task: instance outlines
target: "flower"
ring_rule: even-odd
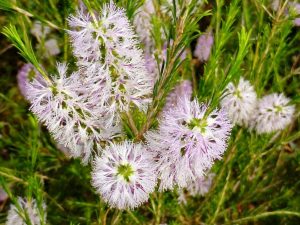
[[[31,27],[31,32],[35,37],[39,39],[44,38],[50,33],[51,29],[47,26],[42,25],[40,21],[35,21],[32,28]]]
[[[196,47],[194,51],[194,56],[196,56],[199,60],[203,62],[207,61],[210,55],[212,46],[214,41],[213,35],[211,31],[200,36],[197,41]]]
[[[0,203],[1,203],[5,202],[8,198],[9,197],[7,193],[0,187]]]
[[[199,195],[202,196],[203,196],[208,193],[211,187],[213,179],[215,176],[215,174],[214,173],[210,173],[204,177],[200,177],[195,180],[190,182],[187,186],[186,188],[187,194],[194,197]],[[186,199],[185,194],[183,189],[180,189],[179,192],[179,202],[186,204]]]
[[[138,43],[137,38],[123,9],[116,7],[112,2],[104,6],[100,16],[93,20],[91,15],[79,11],[77,16],[69,16],[69,25],[73,29],[69,31],[72,40],[73,52],[78,61],[77,63],[81,69],[81,73],[88,77],[98,77],[102,90],[97,91],[107,93],[108,98],[105,98],[103,107],[107,107],[110,112],[116,114],[120,111],[127,111],[133,105],[142,110],[146,110],[147,106],[151,100],[150,96],[152,92],[153,83],[150,76],[147,71],[145,65],[145,60],[143,56],[143,52],[138,47]]]
[[[26,225],[27,223],[26,216],[32,225],[37,225],[44,224],[46,221],[46,205],[43,203],[40,208],[39,208],[37,203],[35,199],[26,199],[19,197],[18,198],[18,205],[19,207],[14,206],[16,205],[11,205],[10,209],[8,213],[7,218],[6,225]]]
[[[261,134],[264,133],[270,133],[276,131],[282,130],[292,122],[293,115],[295,111],[295,106],[290,104],[290,99],[284,96],[284,94],[273,93],[263,97],[263,98],[258,101],[257,107],[253,116],[253,121],[251,127],[256,129],[257,133]]]
[[[30,81],[34,78],[40,80],[41,78],[41,74],[35,69],[34,68],[32,64],[26,64],[22,66],[22,67],[18,72],[17,76],[18,86],[21,93],[26,99],[27,97],[27,86]]]
[[[45,42],[46,54],[50,56],[54,56],[59,54],[60,52],[60,48],[59,50],[58,44],[56,39],[50,39]]]
[[[107,140],[113,138],[120,132],[120,128],[111,123],[110,116],[103,108],[93,102],[93,98],[91,89],[96,89],[99,87],[91,84],[87,85],[83,81],[78,73],[73,73],[67,77],[67,68],[66,64],[57,64],[58,73],[56,77],[52,76],[52,83],[47,82],[44,78],[40,80],[36,79],[29,83],[27,91],[27,96],[32,105],[30,109],[34,114],[38,116],[39,120],[45,124],[56,141],[69,149],[71,157],[80,157],[85,164],[92,157],[92,153],[99,141]]]
[[[176,106],[177,106],[178,100],[184,96],[185,96],[189,99],[191,99],[193,90],[192,89],[192,82],[189,80],[184,80],[174,88],[169,94],[166,99],[166,103],[164,107],[164,111],[172,108]]]
[[[241,78],[236,86],[232,81],[228,84],[223,95],[223,99],[221,101],[221,105],[228,113],[228,115],[232,122],[235,124],[248,126],[252,119],[253,114],[256,106],[257,100],[257,96],[255,91],[253,87],[248,80],[243,79],[245,78]]]
[[[173,189],[176,184],[181,188],[187,187],[190,182],[204,176],[204,172],[212,167],[213,161],[220,158],[226,149],[228,140],[232,126],[230,123],[225,111],[216,109],[209,113],[207,112],[208,106],[200,103],[196,100],[191,101],[188,97],[180,98],[176,106],[167,111],[163,112],[158,130],[148,131],[145,135],[148,145],[149,150],[156,154],[158,177],[160,180],[160,190]]]
[[[284,11],[284,15],[288,16],[290,15],[294,16],[297,18],[295,18],[293,22],[295,26],[300,26],[300,17],[297,17],[296,16],[300,15],[300,4],[292,1],[288,1],[287,7]],[[273,11],[278,11],[280,8],[280,1],[278,0],[273,0],[271,7]]]
[[[294,16],[300,16],[300,3],[292,2],[290,4],[290,11],[296,15]],[[294,25],[296,26],[300,26],[300,17],[298,17],[294,19]]]
[[[136,31],[139,36],[141,41],[145,46],[145,50],[148,55],[151,51],[154,46],[154,41],[151,34],[152,28],[151,20],[152,16],[155,12],[154,6],[152,0],[146,0],[144,4],[140,7],[134,18],[134,19],[133,23],[136,29]]]
[[[92,184],[97,190],[101,197],[112,206],[121,209],[135,208],[144,202],[148,200],[150,192],[153,192],[156,184],[155,168],[152,155],[145,150],[144,146],[140,143],[136,144],[127,141],[118,145],[113,143],[104,150],[101,156],[96,158],[94,162],[94,166],[92,174]]]

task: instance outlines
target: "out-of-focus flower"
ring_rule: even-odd
[[[8,199],[8,195],[0,186],[0,203],[1,203],[7,200]]]
[[[7,218],[6,225],[24,225],[28,224],[25,218],[27,217],[27,218],[30,222],[32,225],[36,225],[45,224],[46,220],[46,205],[42,203],[42,209],[39,209],[36,200],[32,199],[30,200],[19,197],[18,198],[18,204],[20,208],[20,211],[15,205],[11,205]],[[24,215],[27,214],[27,216]]]
[[[40,80],[41,80],[41,76],[39,72],[33,67],[33,65],[28,63],[28,64],[23,65],[21,69],[18,72],[17,76],[18,86],[21,93],[26,99],[27,97],[27,92],[28,86],[27,88],[28,83],[34,79],[34,78]]]
[[[270,133],[276,131],[282,130],[292,122],[293,115],[295,111],[295,106],[290,104],[290,99],[284,96],[283,94],[274,93],[264,97],[258,101],[257,107],[253,116],[253,121],[251,127],[256,129],[257,133],[261,134],[262,133]]]
[[[291,13],[297,15],[295,16],[299,16],[299,17],[295,18],[294,21],[294,25],[296,26],[300,26],[300,8],[300,3],[293,2],[291,3],[290,4],[290,9]]]
[[[32,28],[31,27],[31,32],[36,38],[41,39],[39,38],[44,38],[49,34],[51,30],[48,26],[44,25],[42,25],[40,21],[35,21]]]
[[[169,94],[166,99],[166,103],[164,107],[164,111],[172,108],[177,106],[177,104],[180,98],[182,98],[185,96],[189,99],[191,99],[193,90],[192,89],[192,82],[189,80],[184,80],[173,89]]]
[[[152,16],[155,12],[154,6],[152,0],[146,0],[144,4],[141,6],[136,14],[133,22],[137,33],[140,38],[141,42],[145,45],[145,50],[146,54],[151,54],[152,50],[154,46],[154,41],[152,37],[151,31],[152,29],[151,18]]]
[[[194,53],[194,57],[195,55],[199,60],[203,62],[207,61],[210,55],[214,40],[212,32],[208,32],[208,33],[203,34],[198,38],[196,46]]]
[[[60,52],[60,48],[59,50],[58,44],[56,39],[50,39],[46,41],[45,44],[46,54],[50,56],[54,56],[59,54]]]
[[[298,3],[295,1],[289,1],[286,8],[285,7],[284,15],[289,16],[289,15],[300,16],[300,3]],[[271,7],[273,11],[278,11],[280,7],[280,0],[273,0],[272,4],[271,2]],[[293,22],[295,26],[300,26],[300,17],[296,17]]]
[[[120,132],[120,128],[112,125],[108,118],[109,116],[104,109],[93,104],[93,96],[90,96],[91,91],[88,90],[99,88],[92,85],[86,87],[78,73],[72,73],[71,76],[67,76],[67,66],[64,64],[57,64],[58,74],[56,77],[52,76],[52,84],[43,79],[41,80],[35,79],[27,85],[27,97],[31,104],[31,111],[38,116],[39,120],[45,123],[55,140],[70,150],[70,154],[74,157],[80,157],[85,164],[89,160],[95,147],[99,141],[113,138],[116,134]]]
[[[204,196],[207,192],[208,193],[211,187],[213,179],[215,176],[215,174],[214,173],[210,173],[204,177],[200,177],[195,180],[190,182],[187,186],[186,189],[187,193],[186,194],[194,197],[200,195],[200,196]],[[179,196],[178,198],[179,202],[186,204],[186,199],[185,194],[183,189],[180,189],[179,192]]]
[[[97,89],[101,92],[109,92],[109,97],[104,99],[103,107],[108,107],[108,110],[114,114],[120,111],[128,111],[133,104],[142,110],[146,110],[148,104],[151,100],[150,96],[152,92],[153,82],[145,66],[145,60],[142,52],[138,47],[138,43],[137,38],[123,9],[116,7],[112,2],[104,6],[100,15],[95,22],[91,19],[91,15],[78,12],[77,16],[69,16],[69,24],[72,29],[69,33],[72,39],[73,53],[77,58],[79,67],[81,68],[81,73],[85,74],[89,79],[98,77],[102,89]],[[101,98],[99,101],[103,101]]]
[[[204,176],[204,173],[212,167],[214,160],[220,159],[226,149],[228,140],[232,127],[225,111],[216,109],[206,115],[208,107],[204,104],[200,104],[196,99],[192,101],[185,96],[178,101],[176,107],[164,112],[157,131],[148,131],[145,136],[148,143],[148,149],[156,154],[158,165],[157,169],[160,182],[160,190],[173,189],[176,184],[181,188],[186,187],[190,182],[195,180]]]
[[[102,198],[112,206],[121,209],[134,208],[147,201],[150,193],[154,191],[156,183],[155,167],[152,155],[144,149],[143,144],[134,144],[130,142],[125,142],[121,144],[113,144],[113,143],[104,150],[101,156],[96,158],[94,162],[94,166],[92,176],[92,183]]]
[[[243,78],[240,79],[237,85],[231,82],[227,86],[221,101],[221,105],[228,113],[228,115],[232,122],[239,125],[243,125],[248,126],[252,119],[252,116],[256,107],[257,99],[256,93],[251,83]]]

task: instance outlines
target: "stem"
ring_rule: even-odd
[[[226,178],[226,182],[223,188],[221,195],[221,197],[218,203],[217,208],[211,221],[210,220],[210,224],[214,224],[215,221],[217,217],[221,207],[224,201],[225,195],[228,185],[230,176],[231,176],[231,171],[230,169]]]
[[[254,220],[270,216],[278,215],[282,215],[293,216],[300,217],[300,213],[298,212],[289,211],[281,210],[277,210],[279,211],[268,212],[262,213],[257,215],[246,217],[232,221],[226,223],[229,224],[233,224],[241,222],[245,222],[250,220]]]
[[[179,19],[178,31],[178,35],[175,39],[170,51],[170,61],[168,62],[160,80],[159,81],[157,89],[158,94],[153,97],[153,100],[151,104],[147,113],[146,119],[146,123],[144,123],[142,127],[136,136],[136,140],[141,140],[143,136],[143,135],[151,126],[156,116],[159,111],[159,105],[165,93],[164,89],[166,85],[167,78],[172,75],[173,71],[173,68],[177,58],[177,55],[178,51],[176,51],[183,37],[183,32],[185,27],[186,17],[188,16],[186,11],[184,15],[180,18]]]
[[[133,132],[135,136],[137,136],[139,131],[138,130],[132,117],[132,113],[131,115],[128,111],[126,114],[128,119],[129,124],[128,124],[131,129]]]

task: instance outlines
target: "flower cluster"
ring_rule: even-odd
[[[91,15],[79,11],[77,16],[69,16],[69,24],[72,29],[69,31],[72,41],[74,55],[77,57],[77,63],[83,76],[88,80],[92,78],[97,79],[98,87],[98,92],[102,93],[98,101],[113,115],[117,115],[119,111],[128,111],[132,104],[142,110],[146,109],[147,105],[150,101],[150,95],[152,92],[152,82],[146,69],[142,51],[138,47],[138,43],[137,38],[129,21],[126,16],[124,10],[117,7],[112,2],[102,8],[102,12],[97,21],[93,21]]]
[[[156,54],[158,62],[154,60],[153,53],[149,49],[144,59],[138,40],[124,10],[111,3],[102,6],[102,10],[99,14],[83,9],[78,11],[76,16],[70,16],[68,20],[70,27],[69,32],[78,70],[68,73],[67,63],[57,63],[57,74],[47,77],[40,74],[29,65],[25,65],[18,74],[20,88],[31,104],[31,110],[47,127],[59,146],[68,156],[81,158],[83,163],[93,162],[92,184],[104,201],[119,209],[132,209],[147,201],[150,194],[154,191],[158,180],[160,190],[173,190],[176,186],[181,190],[185,188],[191,196],[207,194],[212,182],[213,174],[205,175],[211,169],[215,160],[221,159],[227,147],[232,127],[232,123],[255,128],[259,134],[283,129],[290,123],[295,109],[283,95],[273,94],[259,100],[250,82],[242,78],[236,83],[230,82],[224,91],[221,102],[222,109],[214,109],[208,104],[198,102],[197,98],[192,99],[193,90],[191,81],[185,80],[178,84],[166,98],[166,104],[158,119],[158,128],[148,131],[145,135],[145,143],[127,141],[122,126],[125,114],[129,115],[132,110],[146,111],[151,100],[154,84],[158,76],[158,64],[166,60],[168,46],[173,44],[171,39],[163,46],[160,54]],[[138,14],[142,17],[134,19],[138,32],[147,31],[141,38],[146,47],[151,41],[151,15],[154,11],[152,1],[148,0]],[[208,60],[213,42],[213,35],[209,32],[199,38],[194,54],[202,62]],[[187,53],[183,51],[181,59],[185,59]],[[28,202],[19,200],[25,206]]]
[[[34,225],[38,225],[45,224],[46,220],[46,205],[42,203],[42,209],[39,209],[36,200],[32,199],[26,199],[19,197],[18,198],[18,207],[14,206],[16,205],[11,205],[10,209],[8,213],[7,218],[6,225],[26,225],[30,220],[30,224]]]
[[[275,93],[267,95],[260,99],[258,99],[255,91],[251,83],[243,78],[240,79],[237,85],[231,82],[227,86],[224,92],[223,97],[221,101],[221,106],[227,111],[229,116],[233,123],[254,129],[255,129],[258,134],[267,133],[271,133],[277,131],[282,130],[292,122],[293,115],[295,111],[295,106],[290,104],[290,100],[282,94]]]
[[[96,88],[91,85],[88,89],[83,84],[79,73],[75,72],[68,76],[67,75],[67,68],[66,64],[57,64],[58,73],[56,77],[52,76],[52,81],[51,83],[44,79],[35,79],[27,85],[27,97],[32,104],[31,107],[32,112],[36,114],[41,121],[44,122],[55,139],[61,144],[70,149],[70,155],[74,157],[81,157],[83,162],[86,163],[90,158],[95,145],[100,141],[110,139],[120,132],[119,126],[113,126],[111,121],[107,119],[107,113],[104,109],[94,104],[92,100],[93,96],[90,95],[89,88]]]
[[[177,185],[181,188],[186,187],[192,181],[204,176],[205,171],[210,170],[215,159],[220,159],[226,148],[232,125],[230,123],[224,110],[220,110],[216,109],[207,115],[208,106],[204,104],[200,104],[197,100],[190,101],[186,96],[179,98],[178,105],[163,113],[158,131],[150,131],[146,134],[146,138],[150,150],[156,155],[157,161],[157,170],[160,181],[160,190],[172,189]]]

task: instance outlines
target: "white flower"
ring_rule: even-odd
[[[50,32],[51,31],[49,27],[47,26],[42,25],[40,21],[35,21],[32,28],[31,27],[31,32],[35,37],[39,39],[41,38],[45,38]]]
[[[74,157],[80,157],[85,164],[89,160],[96,145],[99,141],[113,138],[116,134],[120,132],[120,128],[115,126],[108,118],[111,118],[106,111],[93,102],[93,98],[91,89],[97,89],[97,86],[90,84],[88,86],[83,82],[78,73],[73,73],[67,77],[67,66],[64,64],[57,64],[58,73],[57,77],[52,77],[52,84],[43,79],[35,79],[28,84],[27,98],[31,103],[31,109],[33,113],[37,115],[40,121],[44,122],[55,139],[61,144],[70,149],[70,155]]]
[[[149,150],[153,151],[156,156],[158,164],[157,170],[160,181],[160,190],[173,189],[176,184],[181,188],[186,187],[192,181],[204,176],[205,171],[211,168],[216,159],[220,159],[227,146],[227,141],[230,135],[231,129],[231,125],[225,111],[216,109],[207,115],[207,105],[201,104],[196,100],[191,101],[186,95],[178,100],[177,106],[163,112],[159,127],[157,131],[148,131],[145,136],[148,143]]]
[[[255,110],[257,102],[257,96],[255,91],[251,83],[243,78],[240,78],[239,82],[236,86],[234,83],[230,82],[227,86],[221,101],[221,105],[228,113],[229,117],[234,124],[248,126],[252,120],[252,116]]]
[[[59,50],[58,44],[56,39],[50,39],[45,42],[46,54],[50,56],[54,56],[59,54],[60,52],[60,48]]]
[[[15,205],[11,205],[10,209],[8,213],[7,218],[6,225],[26,225],[25,214],[27,214],[30,221],[32,225],[36,225],[45,224],[46,222],[46,205],[42,204],[41,209],[39,209],[36,200],[32,199],[31,200],[25,199],[18,197],[18,204],[20,208],[20,212],[18,209]]]
[[[94,166],[92,176],[92,183],[101,197],[113,207],[116,207],[122,209],[134,208],[147,201],[151,192],[153,192],[156,184],[155,168],[152,155],[144,149],[143,144],[134,144],[130,142],[125,142],[121,144],[115,144],[113,143],[104,150],[101,156],[96,158],[94,162]]]
[[[72,39],[73,51],[78,60],[78,64],[81,69],[81,73],[90,79],[90,77],[98,77],[98,80],[101,81],[102,86],[99,92],[106,93],[105,103],[103,107],[108,107],[113,114],[118,114],[119,111],[128,111],[132,104],[142,110],[146,110],[148,104],[151,100],[150,96],[152,92],[152,83],[151,78],[146,69],[142,51],[138,47],[137,38],[123,9],[117,8],[112,2],[104,6],[100,15],[94,22],[91,15],[78,12],[77,16],[69,16],[69,25],[73,28],[69,32]]]
[[[253,116],[253,120],[252,127],[256,129],[257,133],[261,134],[262,133],[270,133],[276,131],[282,130],[292,122],[293,115],[295,111],[295,106],[290,104],[290,99],[284,96],[283,94],[274,93],[263,97],[263,98],[258,101],[257,107]]]

